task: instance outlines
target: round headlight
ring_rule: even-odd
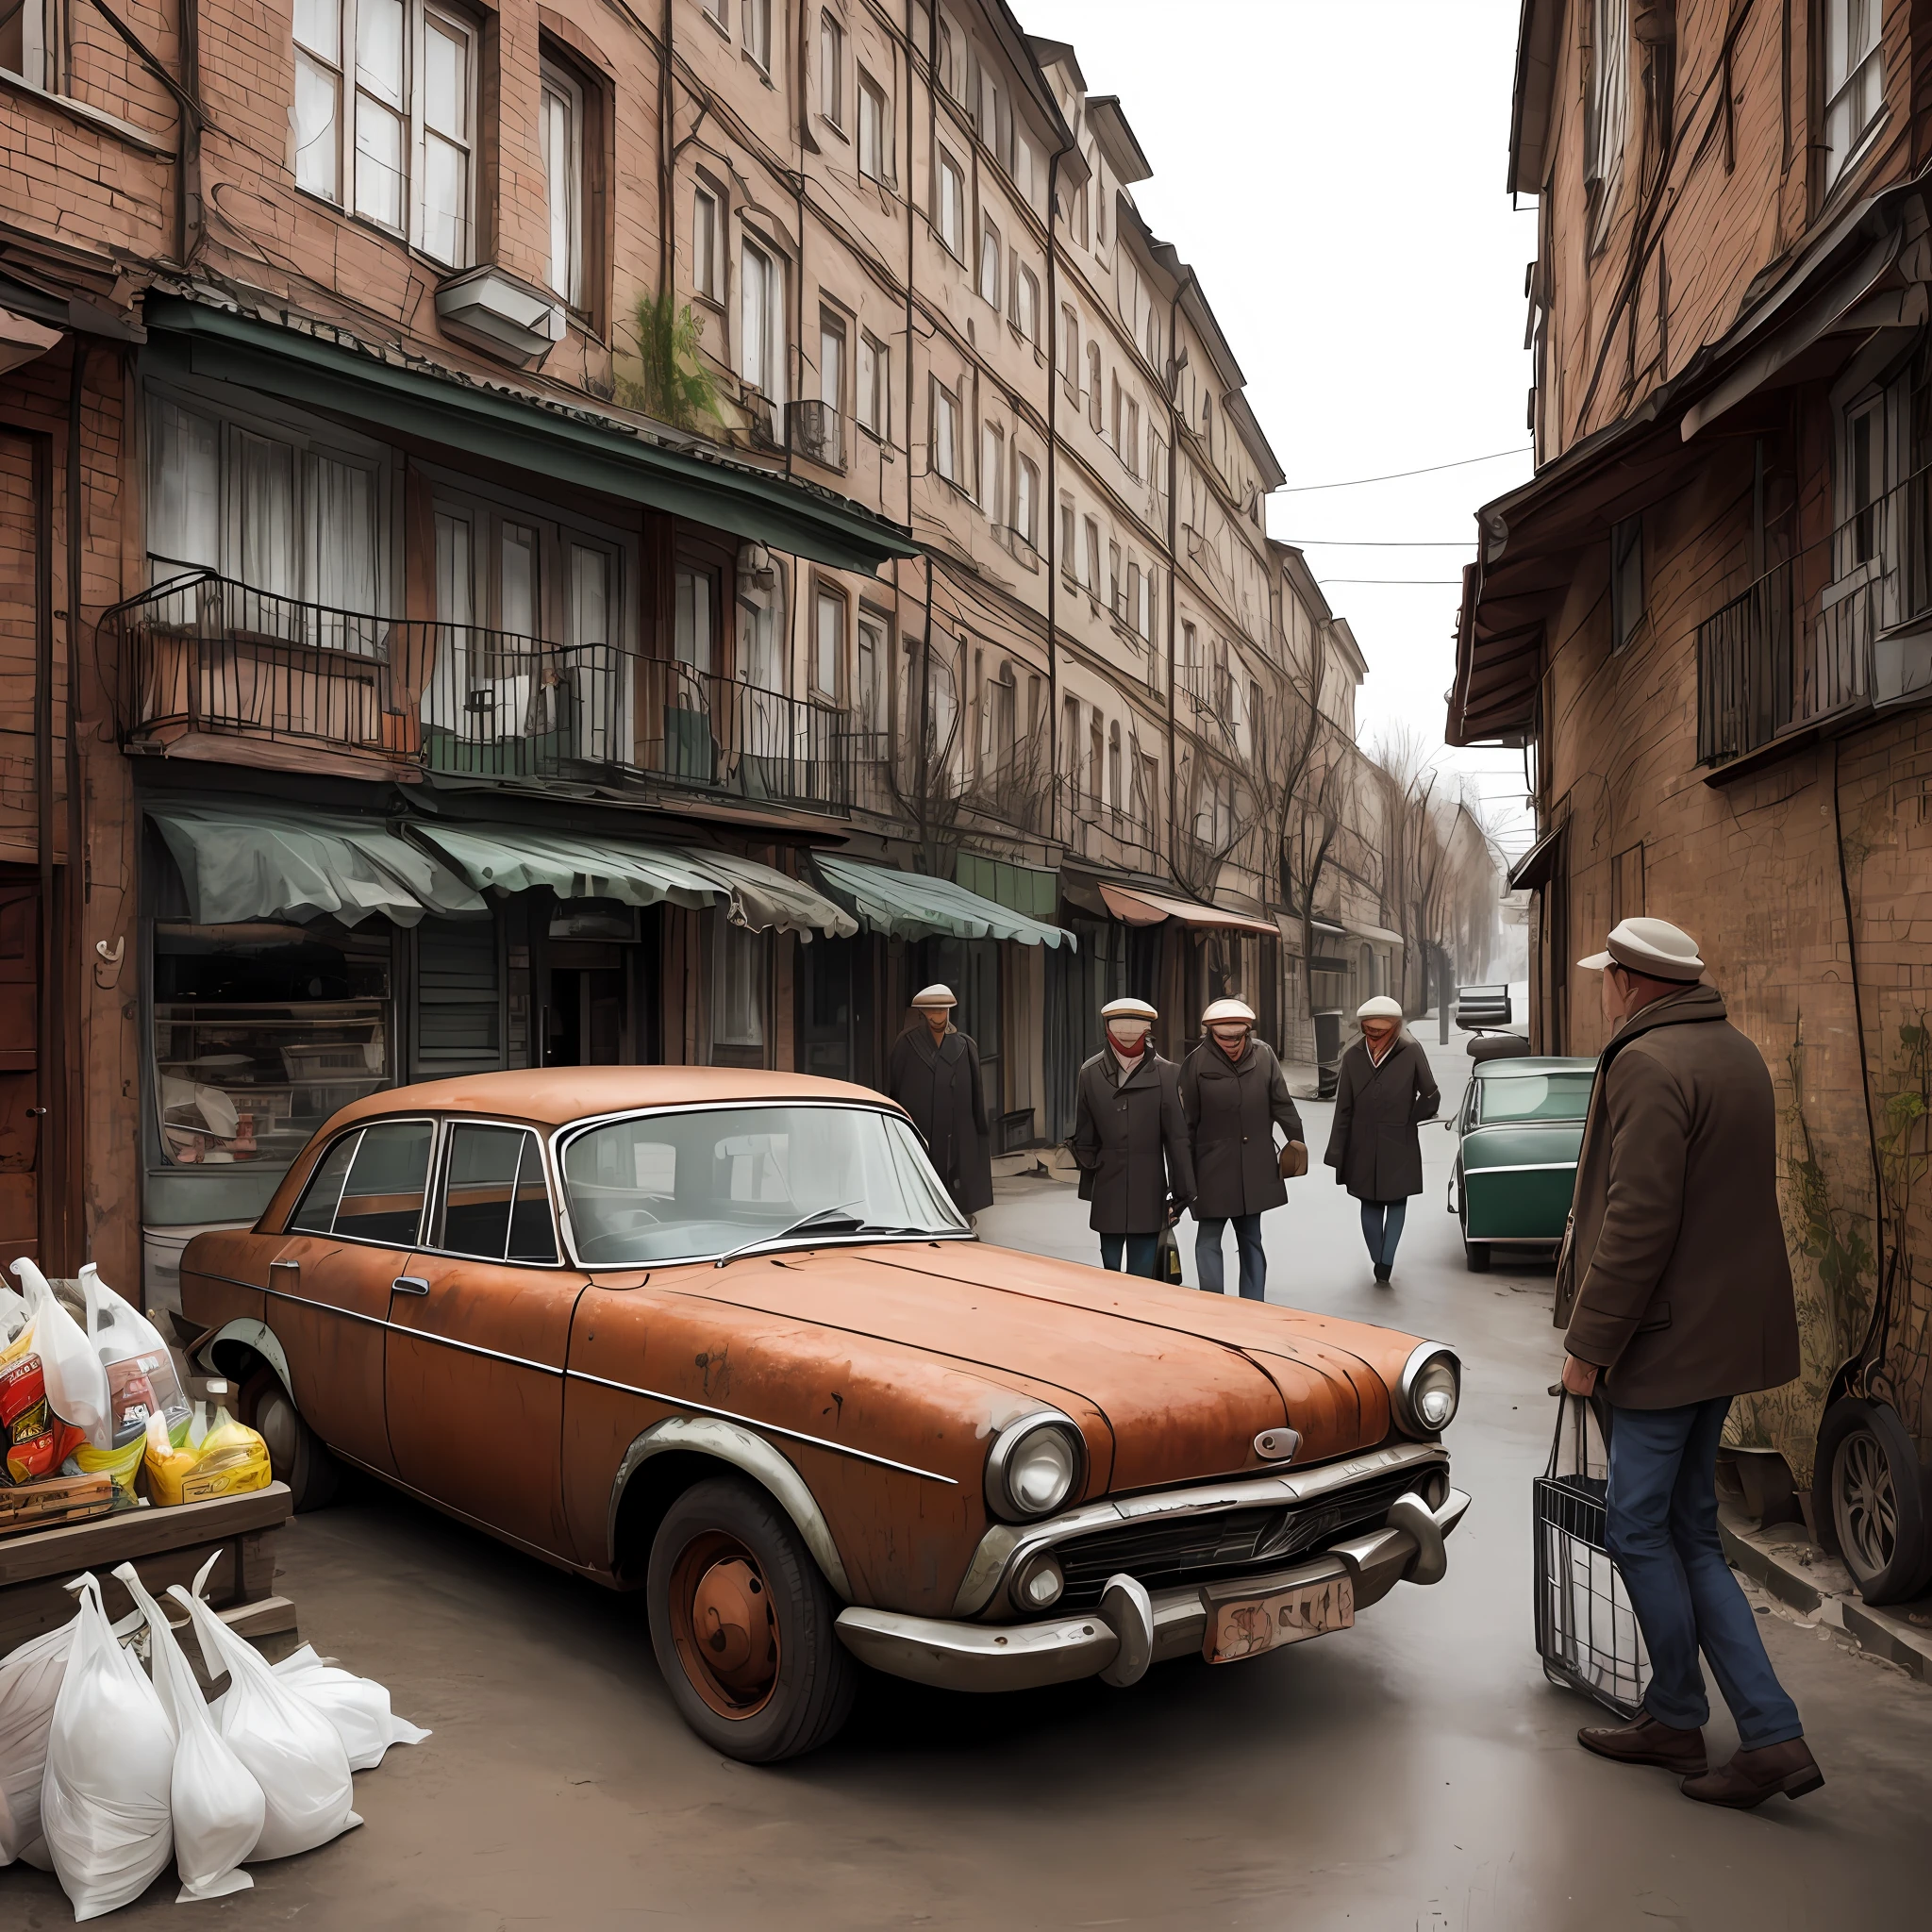
[[[986,1477],[987,1501],[993,1514],[1008,1520],[1030,1520],[1055,1512],[1077,1487],[1084,1460],[1084,1443],[1073,1421],[1054,1410],[1033,1414],[999,1432],[989,1455]]]
[[[1440,1435],[1456,1415],[1459,1401],[1460,1363],[1453,1352],[1437,1344],[1424,1343],[1413,1352],[1405,1366],[1397,1394],[1396,1407],[1399,1424],[1411,1436],[1433,1437]]]

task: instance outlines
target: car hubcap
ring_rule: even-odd
[[[778,1677],[779,1637],[770,1589],[754,1556],[735,1540],[717,1532],[696,1538],[680,1555],[672,1577],[671,1605],[675,1641],[689,1678],[705,1701],[723,1715],[740,1718],[751,1716],[769,1701]]]
[[[1861,1431],[1847,1438],[1838,1455],[1837,1510],[1841,1542],[1854,1568],[1864,1577],[1875,1575],[1890,1564],[1896,1549],[1897,1509],[1890,1468],[1880,1443],[1873,1435]]]

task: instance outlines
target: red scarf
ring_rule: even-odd
[[[1150,1035],[1143,1033],[1139,1040],[1130,1044],[1123,1041],[1109,1026],[1106,1031],[1111,1048],[1120,1058],[1130,1060],[1138,1060],[1145,1053]]]

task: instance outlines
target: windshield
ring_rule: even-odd
[[[660,1113],[619,1121],[581,1132],[568,1142],[562,1159],[564,1185],[578,1257],[588,1266],[621,1266],[715,1257],[784,1232],[803,1217],[829,1209],[827,1236],[843,1239],[858,1233],[958,1236],[968,1231],[907,1122],[880,1111],[860,1108],[763,1106]]]
[[[1480,1081],[1480,1123],[1581,1121],[1585,1116],[1593,1075],[1590,1069],[1546,1074],[1494,1077]]]

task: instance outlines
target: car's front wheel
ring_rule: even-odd
[[[238,1393],[239,1419],[261,1435],[269,1454],[272,1474],[291,1489],[293,1510],[300,1512],[323,1507],[334,1499],[341,1481],[341,1467],[300,1414],[274,1369],[264,1365],[248,1377]]]
[[[838,1604],[789,1519],[762,1489],[741,1476],[722,1476],[698,1482],[673,1501],[652,1545],[646,1589],[653,1647],[679,1712],[701,1738],[727,1756],[747,1762],[773,1762],[812,1750],[833,1738],[850,1713],[858,1667],[835,1634]]]

